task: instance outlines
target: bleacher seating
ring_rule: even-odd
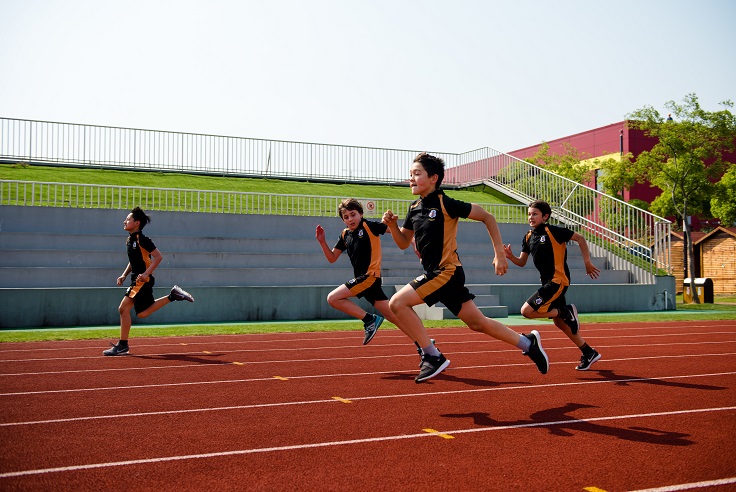
[[[178,303],[136,323],[171,323],[332,319],[345,318],[344,314],[330,307],[325,300],[328,291],[352,277],[352,268],[346,253],[334,264],[328,264],[314,236],[317,223],[326,228],[328,244],[333,245],[344,225],[338,217],[304,217],[218,214],[151,211],[152,221],[145,229],[165,257],[155,274],[157,296],[165,295],[175,282],[196,296],[195,304]],[[113,325],[118,323],[117,307],[125,289],[114,284],[127,263],[123,220],[129,211],[119,210],[0,206],[0,328],[46,326]],[[491,242],[482,223],[462,222],[459,229],[459,252],[471,291],[477,295],[476,302],[488,316],[503,317],[516,312],[538,285],[538,273],[530,262],[524,270],[509,263],[509,273],[502,277],[493,274]],[[587,278],[578,246],[571,242],[568,259],[574,284],[567,297],[580,303],[581,311],[647,310],[657,303],[656,294],[664,289],[661,285],[630,285],[630,272],[610,270],[604,258],[593,258],[602,273],[598,281]],[[382,237],[384,287],[388,295],[422,272],[418,260],[411,249],[400,251],[388,235]],[[526,224],[500,224],[502,236],[518,253]],[[440,307],[432,316],[453,317]],[[362,307],[370,309],[370,305],[360,300]]]

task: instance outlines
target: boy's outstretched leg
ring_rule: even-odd
[[[390,299],[390,307],[398,319],[400,328],[421,348],[421,357],[420,372],[415,378],[415,383],[420,383],[434,377],[442,372],[451,362],[435,347],[413,307],[424,302],[419,296],[411,285],[406,285]]]
[[[193,296],[181,288],[177,285],[174,285],[170,292],[168,297],[170,301],[183,301],[185,300],[189,302],[194,302]]]
[[[553,321],[555,325],[559,329],[581,350],[582,354],[580,360],[580,364],[574,369],[581,371],[588,370],[592,364],[596,362],[601,358],[601,354],[596,350],[588,345],[579,332],[573,333],[568,321],[560,317],[555,317]]]
[[[484,333],[499,340],[515,346],[521,349],[523,354],[530,357],[542,374],[547,374],[549,367],[549,361],[547,356],[542,348],[541,337],[535,329],[528,335],[518,334],[505,325],[493,319],[485,317],[472,300],[464,302],[463,304],[458,316],[472,330]]]
[[[383,322],[385,318],[379,315],[367,313],[364,319],[364,326],[365,334],[363,344],[365,345],[369,343],[375,335],[378,329]]]
[[[521,336],[527,338],[530,343],[529,349],[521,353],[531,358],[537,367],[541,374],[547,374],[549,367],[549,363],[548,358],[542,347],[541,341],[541,337],[536,330],[532,330],[529,335],[522,334]]]

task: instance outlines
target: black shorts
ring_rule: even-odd
[[[137,282],[137,275],[133,275],[131,285],[127,290],[125,295],[134,300],[134,309],[137,314],[149,308],[155,301],[153,293],[153,288],[155,284],[155,280],[153,276],[149,276],[149,280],[146,282]]]
[[[443,304],[457,317],[464,303],[476,297],[465,287],[465,277],[463,267],[451,265],[441,269],[426,273],[409,282],[412,287],[427,305],[431,306],[438,302]]]
[[[381,278],[367,275],[362,275],[362,276],[354,278],[345,283],[345,286],[358,298],[365,298],[372,305],[374,305],[376,301],[388,300],[388,298],[382,289],[382,282]]]
[[[537,312],[546,313],[555,308],[564,308],[566,304],[565,296],[568,286],[564,286],[551,282],[544,285],[529,298],[526,302]]]

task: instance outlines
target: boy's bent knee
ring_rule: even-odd
[[[534,316],[535,312],[533,308],[527,304],[524,304],[520,310],[520,314],[526,318],[531,318]]]
[[[407,305],[395,296],[389,300],[389,307],[394,314],[404,308],[408,307]]]

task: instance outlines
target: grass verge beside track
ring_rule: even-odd
[[[176,325],[133,325],[130,338],[210,335],[221,334],[307,332],[320,332],[356,330],[361,328],[357,320],[307,320],[301,321],[223,323]],[[602,313],[580,314],[580,320],[583,325],[591,323],[612,323],[725,320],[736,319],[736,297],[719,297],[717,303],[700,305],[682,304],[680,295],[676,311],[623,313]],[[98,326],[96,327],[52,328],[37,328],[0,330],[0,342],[16,342],[62,340],[103,339],[117,340],[119,333],[119,326]],[[552,322],[547,320],[528,320],[518,315],[495,319],[511,326],[538,325]],[[464,326],[461,320],[424,321],[426,327],[430,328]],[[386,321],[381,330],[397,328],[392,324]]]

